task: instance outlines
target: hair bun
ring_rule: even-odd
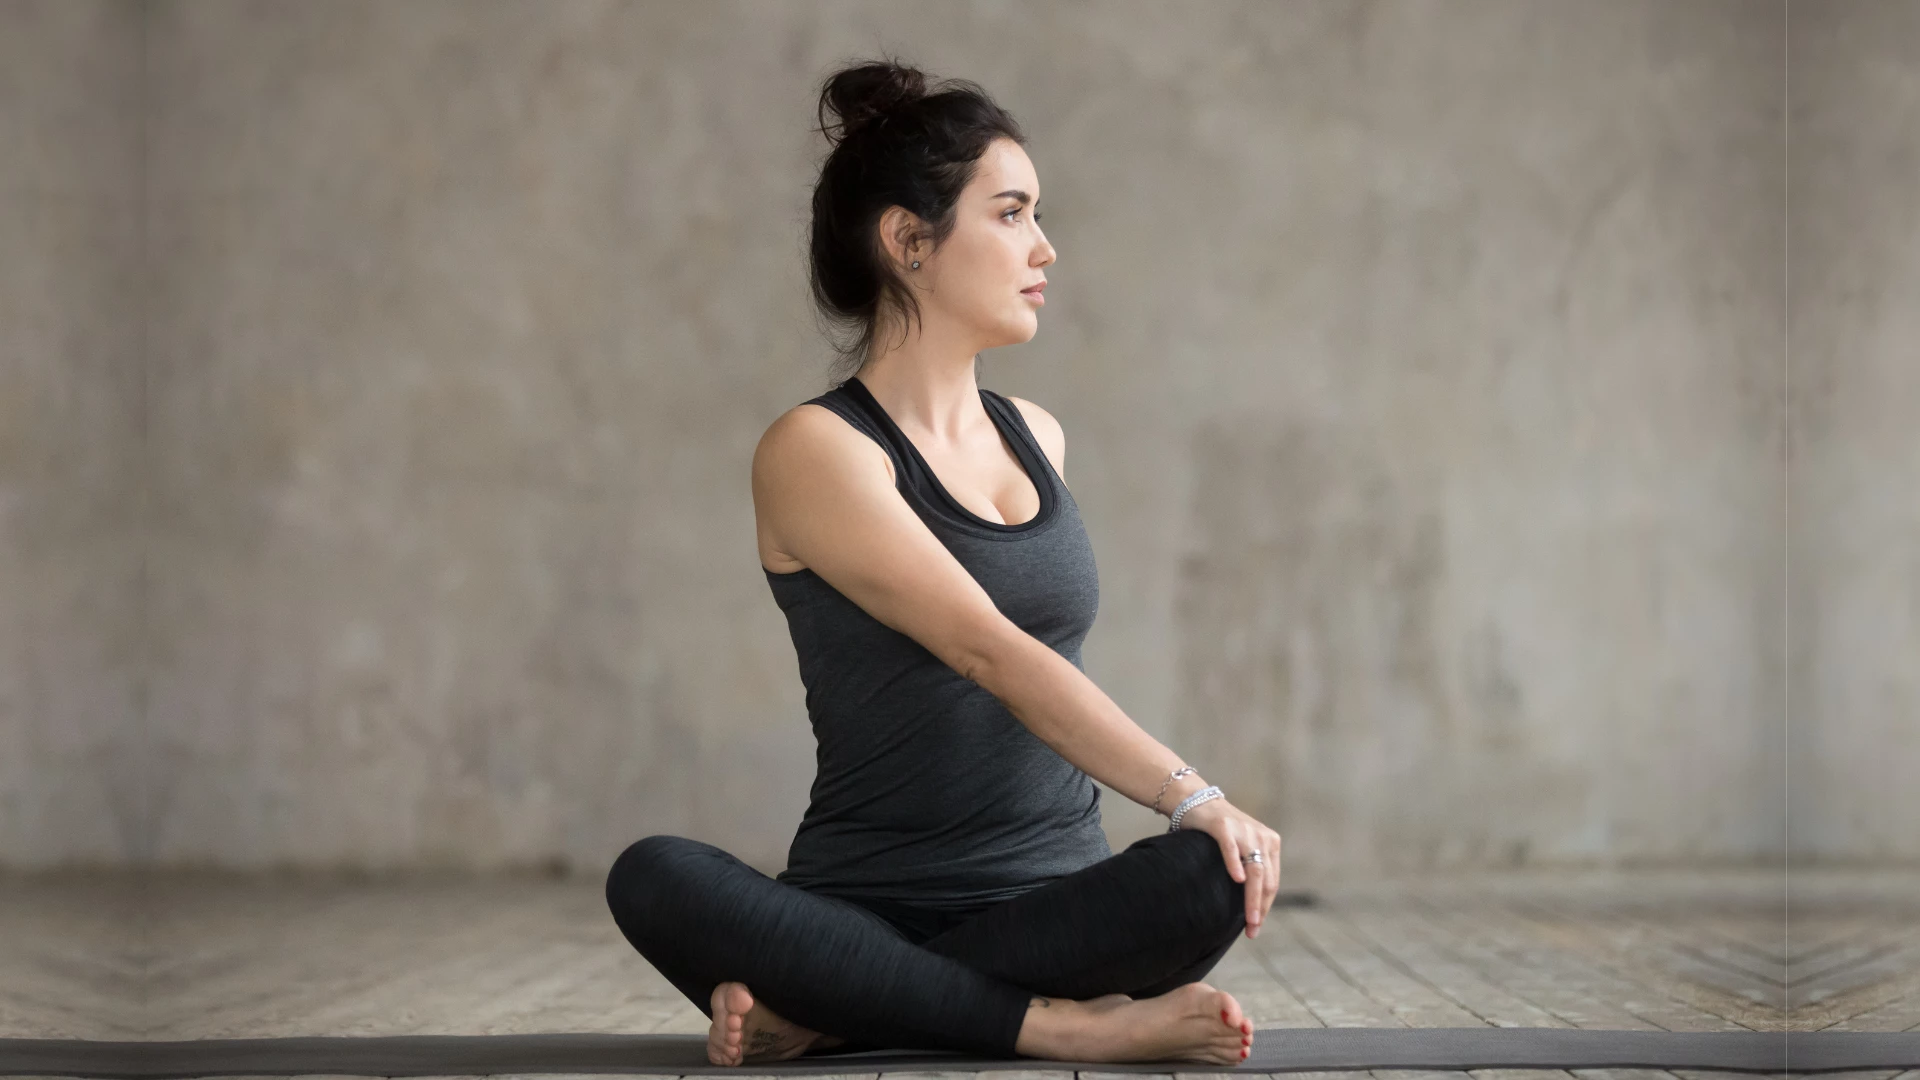
[[[888,59],[851,66],[837,72],[829,79],[822,95],[822,107],[831,109],[839,119],[837,141],[864,127],[881,123],[902,109],[927,96],[927,76],[918,68]]]

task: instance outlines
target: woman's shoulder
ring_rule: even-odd
[[[776,417],[762,434],[751,459],[750,485],[762,566],[773,573],[792,573],[806,566],[788,552],[781,538],[793,516],[810,514],[823,488],[850,482],[863,485],[869,481],[893,486],[895,473],[892,458],[884,448],[830,406],[804,401]]]
[[[795,459],[817,464],[824,458],[829,462],[856,468],[871,466],[876,456],[884,462],[890,479],[893,467],[883,443],[854,416],[824,396],[791,407],[773,420],[759,439],[754,456],[754,475],[784,471],[773,467],[784,461]]]
[[[1001,395],[1018,409],[1024,422],[1050,460],[1056,473],[1064,480],[1064,464],[1065,442],[1063,427],[1051,413],[1030,400],[1011,395]]]

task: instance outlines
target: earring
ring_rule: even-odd
[[[911,264],[911,269],[918,269],[921,265],[919,260],[914,260]]]

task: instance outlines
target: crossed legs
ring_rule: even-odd
[[[1245,1033],[1238,1005],[1226,994],[1200,983],[1244,927],[1244,885],[1231,880],[1212,837],[1196,830],[1153,835],[1092,866],[993,906],[922,940],[860,904],[779,883],[715,846],[676,836],[650,836],[634,843],[616,861],[607,880],[607,900],[617,924],[633,946],[710,1018],[722,984],[743,983],[765,1012],[845,1046],[952,1049],[1000,1058],[1022,1054],[1083,1060],[1238,1060]]]

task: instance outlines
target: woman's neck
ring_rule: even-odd
[[[937,363],[896,352],[865,364],[856,375],[897,424],[924,432],[941,441],[959,442],[986,417],[979,399],[979,388],[975,373],[977,354],[959,360]]]

